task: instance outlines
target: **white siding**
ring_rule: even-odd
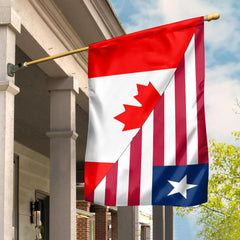
[[[19,239],[35,239],[35,230],[34,226],[30,222],[30,202],[35,200],[35,190],[40,190],[49,193],[49,171],[50,173],[49,164],[49,159],[43,155],[40,154],[16,142],[15,141],[14,149],[15,153],[19,156]]]

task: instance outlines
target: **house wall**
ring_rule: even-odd
[[[19,157],[19,239],[30,240],[35,239],[36,233],[34,225],[30,223],[30,202],[35,200],[35,191],[38,190],[48,193],[50,192],[49,187],[49,171],[50,173],[49,164],[49,159],[43,155],[36,152],[17,142],[15,142],[14,147],[14,151]]]
[[[34,226],[30,222],[30,202],[35,200],[36,189],[48,193],[50,193],[49,180],[50,176],[49,163],[49,140],[46,136],[46,132],[49,131],[50,115],[49,117],[50,95],[46,87],[47,83],[55,78],[73,76],[74,80],[80,91],[77,97],[76,105],[77,130],[79,137],[77,143],[77,162],[80,162],[78,172],[78,181],[83,183],[83,162],[86,142],[88,117],[87,114],[88,109],[87,60],[87,52],[81,53],[34,66],[32,66],[16,73],[16,84],[20,89],[20,93],[15,99],[15,112],[14,121],[15,127],[14,132],[15,136],[14,151],[19,158],[19,240],[32,240],[36,238],[36,231]],[[50,0],[12,0],[13,8],[21,20],[21,33],[16,35],[16,63],[20,63],[59,53],[89,45],[91,43],[124,34],[124,31],[121,26],[107,1],[103,0],[80,1],[70,0],[66,2],[65,0],[58,0],[54,1]],[[74,230],[73,219],[64,221]],[[61,186],[57,180],[56,188],[61,190]],[[56,219],[60,219],[57,214],[50,214]],[[56,202],[62,202],[63,198],[59,198]],[[55,180],[51,175],[51,183]],[[65,210],[70,207],[65,204]],[[12,109],[14,109],[13,103],[11,103]],[[61,237],[57,240],[65,239]],[[69,197],[70,193],[65,195]]]

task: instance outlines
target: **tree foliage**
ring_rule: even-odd
[[[214,140],[210,140],[210,145],[209,149],[211,161],[208,194],[208,202],[197,207],[185,208],[177,208],[177,213],[180,215],[184,215],[194,211],[198,214],[198,224],[202,224],[202,229],[198,234],[199,239],[213,240],[211,239],[218,240],[232,239],[230,240],[240,239],[240,147],[233,145],[228,145],[225,143],[219,143]],[[234,132],[233,134],[238,142],[240,138],[240,132]]]

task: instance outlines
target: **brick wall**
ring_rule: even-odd
[[[77,227],[76,225],[77,231],[77,240],[89,240],[89,229],[90,225],[89,220],[88,218],[77,218]],[[90,203],[88,202],[83,201],[79,201],[78,203],[77,201],[77,209],[80,209],[86,211],[90,212],[89,211],[90,207]]]
[[[98,240],[107,240],[108,238],[108,209],[104,207],[99,206],[95,206],[95,239]]]

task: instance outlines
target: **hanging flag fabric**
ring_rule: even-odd
[[[204,21],[203,16],[127,35],[90,45],[89,54],[89,125],[85,165],[85,200],[98,204],[112,206],[153,205],[190,206],[199,204],[207,201],[208,167],[208,155],[204,108]]]

